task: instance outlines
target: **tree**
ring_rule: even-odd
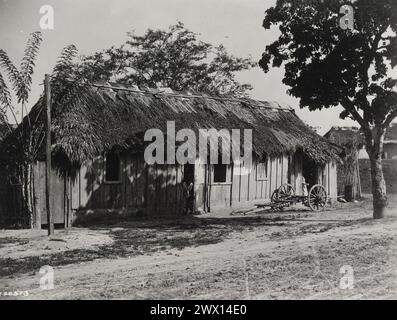
[[[390,76],[390,71],[397,65],[397,40],[396,36],[397,4],[395,0],[356,0],[351,5],[354,10],[354,30],[341,28],[339,12],[340,8],[346,2],[341,0],[278,0],[275,6],[268,9],[263,22],[263,28],[268,29],[278,25],[280,34],[277,40],[267,46],[259,63],[266,73],[270,66],[275,67],[285,66],[285,73],[283,83],[290,87],[288,93],[300,99],[300,108],[308,107],[310,111],[342,105],[341,119],[350,118],[358,122],[365,137],[367,151],[370,156],[373,200],[373,218],[382,218],[387,204],[386,188],[382,168],[383,141],[386,129],[397,115],[397,106],[396,79]]]
[[[32,173],[31,169],[32,139],[29,128],[24,128],[24,112],[26,113],[29,127],[30,121],[26,107],[31,89],[32,77],[34,70],[35,62],[42,39],[41,32],[32,32],[27,42],[21,62],[19,70],[12,62],[4,50],[0,48],[0,65],[8,75],[8,79],[17,98],[17,102],[20,106],[21,120],[18,121],[15,107],[12,103],[11,94],[3,76],[0,71],[0,116],[1,122],[6,123],[10,132],[12,129],[8,122],[6,112],[10,111],[14,119],[16,126],[21,125],[20,136],[18,142],[22,152],[22,157],[18,174],[22,183],[25,209],[30,216],[30,224],[33,225],[31,190],[31,177]]]
[[[26,47],[20,70],[16,68],[4,51],[0,49],[0,64],[8,73],[10,81],[22,110],[26,111],[25,118],[22,111],[22,119],[18,121],[16,109],[12,104],[10,92],[0,72],[0,139],[5,137],[8,133],[13,132],[1,157],[1,164],[8,169],[8,176],[15,183],[15,178],[22,184],[23,190],[24,208],[29,215],[31,228],[35,224],[32,207],[33,202],[32,181],[32,172],[31,167],[44,141],[46,133],[45,121],[38,121],[40,117],[46,116],[43,110],[39,111],[35,118],[30,120],[29,115],[25,106],[28,101],[34,64],[42,38],[40,32],[33,32]],[[55,114],[61,109],[73,108],[74,104],[87,89],[82,79],[77,72],[75,59],[78,51],[74,45],[67,45],[61,52],[51,74],[51,96],[53,107],[50,113]],[[16,126],[10,125],[6,115],[7,110],[11,112]],[[38,103],[41,104],[41,108],[45,108],[43,103],[44,95],[42,95]],[[52,150],[56,149],[58,145],[52,144]],[[54,122],[52,127],[60,124]]]
[[[169,87],[175,90],[180,91],[189,89],[206,92],[213,94],[228,94],[236,96],[243,95],[252,88],[249,84],[240,84],[235,77],[237,72],[246,70],[256,65],[250,58],[241,58],[228,54],[224,46],[214,47],[210,44],[199,40],[198,35],[185,28],[181,22],[171,26],[168,31],[148,29],[143,36],[137,36],[132,32],[128,33],[128,41],[119,48],[113,47],[90,56],[83,57],[80,66],[80,73],[87,79],[91,81],[106,80],[112,80],[140,86],[155,87]]]

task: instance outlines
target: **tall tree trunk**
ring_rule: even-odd
[[[31,177],[31,165],[28,163],[24,163],[22,166],[22,189],[24,214],[28,217],[29,228],[34,228],[35,226],[35,219],[33,210],[32,205],[32,195],[31,182],[32,184]]]
[[[32,135],[30,131],[26,133],[28,136],[25,140],[22,140],[23,155],[22,172],[22,190],[24,205],[25,214],[28,216],[29,222],[29,228],[35,228],[36,224],[36,218],[34,215],[33,204],[34,198],[33,200],[32,181],[32,161],[31,157],[32,151]]]
[[[380,219],[384,217],[385,211],[387,205],[386,186],[384,178],[382,165],[382,161],[381,157],[375,157],[377,158],[370,157],[371,169],[372,188],[373,200],[373,219]]]
[[[386,184],[384,179],[382,163],[383,143],[385,131],[375,128],[372,132],[370,140],[368,135],[366,133],[366,148],[370,159],[371,177],[372,186],[373,204],[373,219],[379,219],[383,218],[385,213],[388,202],[386,192]]]

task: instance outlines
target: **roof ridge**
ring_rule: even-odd
[[[148,88],[145,90],[140,89],[137,85],[129,85],[121,84],[114,82],[108,82],[105,84],[91,84],[87,83],[86,85],[91,86],[98,88],[110,89],[116,91],[118,90],[123,91],[145,94],[172,96],[172,97],[193,98],[204,98],[225,101],[232,101],[244,103],[249,103],[252,107],[252,102],[260,103],[261,105],[254,105],[255,106],[261,108],[273,109],[277,110],[281,110],[293,112],[294,110],[291,106],[283,107],[279,102],[275,101],[268,101],[260,100],[249,98],[242,98],[222,96],[214,96],[199,92],[192,91],[185,91],[188,93],[182,93],[178,91],[174,90],[170,88]],[[277,107],[271,106],[266,106],[262,105],[263,104],[277,104]],[[190,93],[194,92],[194,94]]]

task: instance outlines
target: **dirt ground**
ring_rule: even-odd
[[[385,219],[372,221],[371,202],[369,198],[358,203],[338,204],[321,212],[311,212],[299,207],[284,212],[272,213],[261,213],[231,216],[228,212],[172,219],[160,219],[132,220],[66,230],[56,230],[56,235],[48,239],[45,230],[0,230],[0,299],[219,299],[397,299],[397,194],[390,198],[389,212]],[[40,267],[50,265],[54,271],[54,290],[40,290]]]

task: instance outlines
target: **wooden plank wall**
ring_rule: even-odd
[[[53,169],[50,179],[51,187],[51,195],[50,203],[54,221],[55,224],[65,224],[65,211],[67,208],[65,201],[65,179],[59,176],[55,169]],[[42,161],[36,163],[33,167],[33,179],[35,195],[35,207],[34,205],[36,216],[40,217],[41,224],[46,224],[47,218],[45,191],[46,186],[45,183],[45,170],[46,164]]]
[[[208,165],[203,163],[203,161],[199,158],[197,158],[195,164],[195,175],[194,180],[195,180],[194,184],[195,192],[195,209],[204,212],[208,211],[208,203],[207,199],[208,191],[207,193],[208,178],[207,180],[208,174]]]
[[[230,207],[230,198],[232,183],[232,165],[227,165],[226,178],[226,183],[214,183],[214,166],[208,164],[208,169],[210,172],[209,191],[210,207],[211,211],[214,207]]]
[[[303,180],[302,168],[303,164],[303,158],[301,153],[293,155],[291,163],[292,163],[291,168],[292,173],[291,176],[291,184],[295,190],[295,194],[299,195],[303,195],[303,190],[302,186]]]
[[[243,164],[235,164],[234,167],[229,169],[229,172],[234,172],[230,183],[215,184],[212,182],[209,187],[211,208],[216,210],[219,208],[243,205],[253,201],[269,201],[274,190],[283,184],[290,183],[293,187],[296,195],[303,195],[302,155],[299,153],[291,156],[287,155],[268,159],[268,175],[267,179],[261,180],[257,180],[256,167],[256,161],[253,161],[253,165],[252,170],[247,170],[247,174],[241,174],[245,172]],[[336,165],[333,161],[322,167],[318,167],[318,183],[323,185],[331,199],[336,199],[337,195],[337,182]],[[229,196],[231,193],[231,201]]]
[[[140,209],[150,215],[180,214],[184,209],[184,197],[182,184],[183,176],[183,165],[157,165],[147,166],[141,154],[122,156],[122,178],[120,183],[104,183],[104,166],[101,156],[81,168],[73,181],[62,178],[54,171],[51,180],[53,191],[52,204],[55,222],[68,224],[71,210],[86,209]],[[286,155],[268,159],[267,178],[261,180],[257,179],[256,164],[254,159],[251,170],[242,164],[229,165],[227,172],[227,183],[213,183],[213,166],[196,163],[195,172],[196,207],[207,211],[209,203],[210,209],[225,208],[259,200],[267,201],[271,198],[272,192],[282,184],[290,181],[295,190],[296,194],[302,194],[302,158],[298,153],[293,156]],[[45,162],[38,162],[34,169],[34,185],[36,197],[36,209],[44,224],[46,220],[45,193]],[[336,197],[337,190],[336,169],[335,163],[328,163],[319,174],[321,180],[331,197]]]
[[[328,197],[332,200],[336,200],[337,198],[338,191],[337,190],[338,186],[337,177],[337,166],[335,162],[331,161],[326,164],[326,165],[318,167],[318,183],[322,185],[323,185],[326,190]]]
[[[288,182],[288,156],[284,154],[284,156],[269,158],[267,170],[268,174],[267,178],[260,180],[257,179],[257,168],[256,161],[253,159],[252,168],[247,167],[241,163],[237,163],[229,167],[228,174],[233,177],[226,180],[231,182],[229,183],[213,183],[213,171],[211,171],[210,198],[211,209],[216,208],[243,205],[248,202],[259,200],[269,200],[273,191],[282,184]],[[296,171],[301,172],[301,169],[296,169]],[[293,165],[290,161],[291,167]]]
[[[121,161],[121,181],[116,183],[104,182],[104,164],[102,158],[100,157],[82,167],[78,173],[76,178],[72,183],[71,196],[72,210],[82,209],[141,209],[151,215],[178,214],[183,208],[183,193],[181,184],[183,176],[183,166],[177,165],[160,165],[156,164],[150,166],[145,163],[142,154],[122,156]]]
[[[327,187],[327,191],[329,198],[333,201],[337,200],[338,192],[337,169],[337,165],[336,162],[332,161],[327,164],[326,169],[327,167],[327,176],[328,180]]]

